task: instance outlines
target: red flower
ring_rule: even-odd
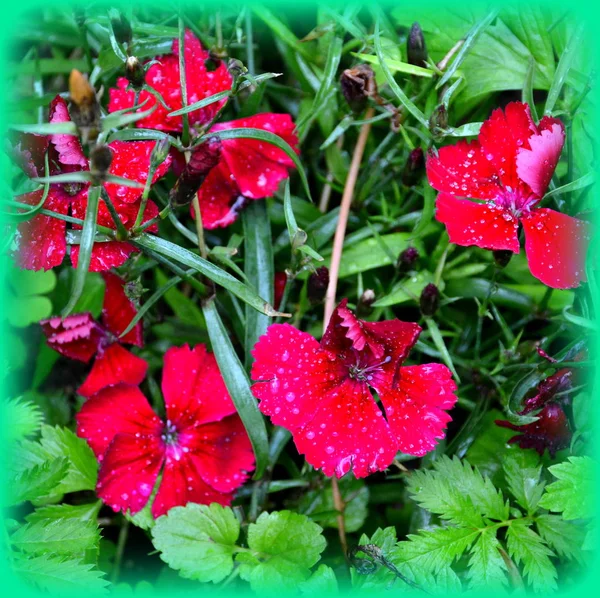
[[[167,418],[165,423],[155,413],[137,386],[120,384],[103,389],[86,401],[77,417],[77,435],[86,439],[101,463],[97,487],[98,496],[116,511],[136,513],[146,505],[162,469],[162,477],[152,507],[152,514],[156,518],[166,513],[170,508],[193,502],[203,504],[215,502],[225,505],[230,504],[235,490],[243,484],[254,465],[252,448],[242,423],[228,394],[214,357],[201,344],[192,350],[187,346],[169,349],[165,354],[162,386]]]
[[[275,309],[279,309],[285,290],[287,282],[287,273],[280,271],[274,273],[274,302],[273,302]]]
[[[67,247],[66,239],[67,223],[54,217],[39,214],[18,225],[18,261],[22,268],[31,270],[50,269],[62,263]],[[29,148],[24,166],[27,173],[39,175],[43,172],[44,152],[48,150],[51,175],[89,170],[88,161],[76,136],[63,134],[47,136],[47,143],[30,137],[25,141]],[[146,182],[149,173],[150,155],[155,143],[146,141],[132,142],[113,141],[108,147],[114,152],[109,173],[142,183]],[[84,220],[89,186],[78,183],[52,184],[42,208]],[[129,229],[133,226],[141,202],[142,189],[107,183],[105,188],[125,226]],[[90,266],[90,271],[103,271],[123,264],[135,248],[128,243],[115,241],[94,244]],[[50,123],[70,122],[66,102],[58,95],[50,105]],[[115,225],[102,198],[99,203],[98,224],[114,229]],[[33,206],[39,203],[44,195],[42,189],[16,197],[16,201]],[[149,200],[144,216],[144,223],[159,213],[156,205]],[[168,171],[170,158],[158,167],[153,178],[153,183]],[[73,245],[70,252],[73,265],[77,265],[79,246]],[[153,226],[148,231],[157,232],[157,227]]]
[[[555,118],[544,117],[537,126],[533,121],[527,104],[515,102],[493,112],[491,118],[483,123],[477,140],[469,143],[462,141],[455,145],[440,148],[438,156],[428,155],[427,172],[431,186],[440,191],[436,203],[436,218],[446,225],[451,242],[465,246],[474,245],[487,249],[519,252],[518,228],[519,222],[523,225],[526,240],[525,247],[532,274],[549,286],[556,288],[573,288],[585,279],[584,262],[590,232],[587,223],[550,209],[537,207],[545,193],[559,159],[565,137],[563,124]],[[461,197],[484,200],[483,204],[472,202]]]
[[[74,314],[63,319],[56,317],[40,322],[49,346],[64,356],[87,363],[96,354],[93,367],[83,384],[78,390],[79,394],[88,397],[105,387],[121,382],[137,385],[144,379],[147,369],[146,361],[136,356],[121,346],[121,342],[141,347],[143,346],[141,321],[121,339],[118,338],[130,323],[137,311],[132,301],[126,296],[122,280],[114,274],[107,272],[103,274],[106,285],[102,314],[102,324],[96,322],[90,313]]]
[[[549,453],[553,458],[557,451],[569,446],[572,434],[569,422],[561,406],[555,403],[549,403],[537,414],[538,420],[532,423],[519,426],[503,420],[496,420],[496,425],[520,432],[508,440],[509,444],[516,443],[523,449],[535,449],[541,456],[547,448]]]
[[[168,113],[182,108],[179,62],[179,40],[173,40],[172,53],[158,58],[158,63],[151,66],[146,74],[146,83],[157,91],[169,107],[168,111],[147,91],[141,91],[138,103],[145,104],[138,111],[145,111],[156,104],[155,110],[147,117],[138,121],[135,126],[177,132],[182,132],[182,116],[169,117]],[[187,95],[188,105],[231,88],[232,79],[225,64],[220,60],[216,69],[211,69],[210,53],[203,49],[199,41],[189,29],[185,34],[184,48]],[[126,78],[120,78],[117,82],[118,89],[109,89],[109,113],[132,107],[135,101],[135,92],[126,90],[129,83]],[[189,126],[206,124],[213,119],[226,101],[225,99],[189,113]]]
[[[400,367],[422,331],[417,324],[393,320],[376,323],[361,321],[347,308],[345,299],[336,309],[320,344],[310,335],[287,324],[272,324],[253,349],[254,361],[251,374],[254,381],[253,392],[260,401],[260,411],[270,416],[273,424],[282,426],[291,431],[299,452],[305,454],[308,462],[328,475],[342,476],[351,470],[357,478],[388,467],[399,450],[419,457],[433,449],[451,418],[446,412],[456,403],[456,386],[447,367],[439,364]],[[381,409],[370,390],[376,392],[382,404]]]

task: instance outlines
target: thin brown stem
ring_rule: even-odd
[[[344,188],[337,225],[334,238],[330,269],[330,279],[325,301],[324,325],[325,329],[334,310],[336,298],[337,285],[344,241],[349,214],[359,170],[371,126],[368,122],[362,125],[354,151],[351,164]],[[370,106],[365,115],[365,121],[370,120],[374,114],[374,109]]]
[[[439,70],[444,71],[446,68],[449,62],[454,55],[460,48],[465,41],[461,39],[454,45],[437,65]]]

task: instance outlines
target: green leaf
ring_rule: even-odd
[[[4,418],[9,424],[6,428],[7,434],[6,439],[10,442],[21,440],[30,435],[38,431],[43,422],[43,414],[37,405],[20,397],[13,399],[7,399],[4,406],[5,410],[3,414]]]
[[[271,304],[273,303],[274,271],[272,242],[270,221],[268,217],[265,201],[256,201],[250,203],[243,212],[244,242],[244,272],[248,281],[260,296],[264,298]],[[265,333],[270,322],[269,317],[251,308],[247,304],[246,309],[245,344],[246,367],[252,363],[251,351],[258,340]]]
[[[506,565],[499,551],[501,547],[495,536],[495,531],[491,529],[484,529],[470,551],[469,568],[467,572],[467,576],[471,588],[489,591],[506,585],[507,581],[506,574]]]
[[[432,340],[442,359],[446,365],[451,371],[457,382],[460,383],[460,378],[456,370],[450,353],[445,343],[441,332],[435,320],[431,317],[427,316],[425,319],[426,325]]]
[[[581,457],[573,456],[566,462],[549,467],[550,472],[557,480],[546,487],[546,492],[539,502],[540,506],[554,512],[562,513],[563,519],[568,520],[587,518],[594,516],[596,510],[594,496],[594,472],[596,467],[595,462],[588,456]]]
[[[95,521],[82,521],[75,519],[43,519],[25,525],[19,528],[10,538],[11,545],[23,552],[37,554],[49,553],[60,554],[76,554],[97,547],[100,537],[98,526]]]
[[[253,553],[238,553],[236,557],[242,579],[249,581],[252,588],[255,592],[274,594],[296,589],[299,583],[304,581],[310,576],[310,569],[318,560],[326,545],[325,539],[322,535],[322,528],[306,517],[289,511],[280,511],[269,514],[263,512],[255,523],[248,527],[248,545]]]
[[[406,74],[418,76],[426,78],[432,78],[435,74],[433,70],[417,66],[387,57],[386,56],[385,61],[390,71],[397,72],[401,72]],[[375,55],[352,52],[351,54],[362,61],[379,66],[380,62],[379,58]]]
[[[63,556],[43,555],[32,558],[28,558],[23,555],[14,555],[13,569],[17,575],[21,577],[27,582],[42,590],[63,595],[75,595],[105,593],[108,582],[103,578],[104,573],[96,569],[94,565],[82,563],[78,560],[66,558]]]
[[[233,570],[233,556],[240,529],[239,523],[231,509],[214,503],[209,506],[190,503],[184,507],[176,507],[170,510],[167,515],[159,518],[152,529],[153,544],[161,553],[160,558],[184,577],[204,582],[220,582]]]
[[[565,521],[560,515],[543,514],[536,516],[535,521],[538,533],[548,545],[552,549],[560,556],[581,562],[583,561],[582,549],[586,536],[587,531],[586,528],[574,522]]]
[[[203,329],[206,327],[204,317],[196,302],[174,287],[160,269],[156,268],[155,272],[157,285],[157,291],[160,290],[166,302],[173,311],[173,312],[181,321]]]
[[[78,132],[76,124],[70,121],[69,122],[55,123],[47,123],[16,125],[10,125],[9,128],[18,131],[25,133],[41,135],[46,135],[63,134],[77,136]]]
[[[50,505],[38,508],[34,511],[24,518],[30,523],[46,520],[61,519],[61,520],[74,519],[81,521],[95,521],[103,502],[99,501],[91,503],[79,505],[62,504],[56,505]]]
[[[52,312],[52,303],[49,298],[44,296],[51,292],[56,287],[56,275],[52,270],[46,271],[33,271],[10,268],[7,273],[9,285],[6,289],[4,308],[3,312],[11,325],[21,329],[50,316]]]
[[[540,479],[542,469],[536,454],[531,451],[514,451],[507,455],[504,461],[504,470],[509,489],[515,498],[518,504],[526,510],[529,515],[534,513],[544,490],[544,484]]]
[[[517,565],[523,564],[523,569],[528,581],[536,592],[548,592],[556,589],[557,572],[549,557],[554,556],[553,552],[545,545],[541,537],[528,527],[528,523],[523,520],[513,520],[507,530],[507,546],[509,554]]]
[[[264,419],[258,408],[257,402],[250,389],[250,383],[247,374],[234,349],[221,319],[214,301],[206,301],[203,306],[203,310],[212,347],[218,365],[229,393],[251,441],[256,460],[255,479],[260,479],[269,461],[268,452],[268,439]]]
[[[319,595],[325,595],[329,596],[338,594],[339,590],[338,583],[334,571],[327,565],[321,564],[311,576],[310,578],[300,584],[300,589],[302,593],[310,596]]]
[[[68,459],[60,458],[46,461],[40,464],[22,470],[20,474],[10,481],[7,490],[9,505],[16,505],[26,501],[35,501],[53,492],[66,476],[69,469]]]
[[[383,307],[408,303],[418,301],[422,291],[427,284],[434,282],[434,275],[430,272],[426,270],[412,273],[405,279],[396,283],[389,292],[390,293],[378,299],[373,305],[375,307]],[[440,284],[440,290],[443,290],[443,284]]]

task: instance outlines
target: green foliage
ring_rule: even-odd
[[[38,406],[22,397],[14,399],[8,399],[4,406],[5,411],[3,415],[8,424],[7,429],[7,440],[11,442],[24,439],[37,431],[43,422],[43,416]]]
[[[3,313],[13,327],[22,328],[52,315],[52,303],[46,295],[52,291],[56,285],[56,275],[52,270],[35,272],[13,268],[9,272],[8,280],[11,286],[7,289]]]

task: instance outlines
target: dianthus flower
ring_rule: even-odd
[[[272,196],[277,190],[279,183],[288,177],[288,171],[295,166],[287,154],[270,143],[246,138],[221,140],[219,164],[211,170],[198,193],[204,228],[211,229],[228,226],[236,220],[240,211],[249,201]],[[156,109],[147,117],[136,122],[136,126],[174,132],[182,132],[182,116],[168,117],[168,113],[182,108],[179,72],[179,45],[176,39],[173,44],[173,53],[159,58],[159,63],[151,66],[146,75],[146,82],[160,93],[170,110],[164,109],[149,92],[141,91],[139,102],[147,101],[142,110],[157,104]],[[207,51],[203,49],[200,42],[190,31],[186,31],[185,40],[186,85],[189,104],[231,88],[232,79],[224,63],[220,61],[216,70],[207,70],[207,65],[213,62]],[[261,113],[247,118],[216,124],[210,128],[210,132],[243,127],[266,130],[279,136],[297,151],[298,140],[290,114]],[[125,91],[129,81],[123,78],[118,81],[118,89],[110,89],[109,112],[130,108],[134,105],[135,95],[133,91]],[[222,100],[189,113],[190,127],[208,125],[226,101]],[[182,171],[185,164],[181,155],[176,157],[176,170]]]
[[[70,315],[65,318],[55,317],[40,322],[48,344],[52,349],[69,358],[87,363],[95,356],[94,364],[88,376],[77,392],[83,396],[88,397],[104,387],[121,382],[137,385],[145,378],[148,363],[123,347],[121,343],[142,347],[143,343],[141,320],[123,338],[119,338],[137,312],[135,305],[127,296],[124,290],[123,282],[117,275],[107,272],[102,275],[106,283],[101,322],[96,322],[89,312]]]
[[[19,266],[31,270],[50,269],[61,264],[67,249],[67,222],[44,214],[37,214],[32,218],[19,224],[17,238]],[[50,175],[56,174],[89,171],[89,164],[77,136],[65,134],[54,134],[49,136],[25,135],[15,150],[19,157],[18,162],[29,175],[38,176],[43,175],[44,153],[49,151]],[[144,184],[149,174],[151,153],[155,142],[145,141],[126,142],[113,140],[108,146],[114,156],[108,173]],[[89,185],[80,183],[51,184],[43,208],[65,216],[70,215],[81,220],[85,218]],[[105,183],[104,187],[123,223],[128,230],[134,225],[140,204],[142,189],[128,187],[112,183]],[[93,247],[90,267],[90,271],[103,271],[122,265],[135,249],[131,244],[119,241],[96,242]],[[50,123],[71,122],[66,101],[58,95],[50,105]],[[115,224],[103,199],[99,200],[97,224],[115,229]],[[16,200],[26,205],[35,206],[43,199],[43,188],[36,191],[18,196]],[[143,222],[157,216],[158,210],[153,201],[148,201]],[[155,170],[153,182],[164,175],[171,164],[169,158]],[[71,248],[72,265],[77,266],[79,246],[74,244]],[[148,232],[157,232],[157,227],[153,225]]]
[[[434,448],[437,440],[444,437],[444,429],[451,418],[446,411],[454,407],[456,386],[447,367],[440,364],[401,366],[422,331],[417,324],[393,320],[375,323],[360,320],[347,308],[345,299],[334,312],[320,344],[314,337],[287,324],[272,324],[255,346],[253,352],[255,360],[252,369],[253,393],[260,401],[260,410],[271,418],[272,422],[291,431],[298,451],[306,456],[308,462],[328,475],[342,476],[351,470],[357,478],[388,468],[399,450],[420,457]],[[376,392],[381,404],[377,402],[371,391]]]
[[[215,359],[201,344],[192,349],[187,346],[169,349],[165,354],[162,383],[166,414],[166,422],[157,416],[137,385],[118,384],[101,390],[86,401],[77,417],[77,434],[88,442],[100,462],[97,490],[98,496],[116,511],[137,513],[147,504],[162,470],[162,475],[151,508],[152,514],[156,519],[175,506],[182,506],[190,502],[205,504],[215,503],[229,505],[236,489],[243,484],[255,463],[249,439],[226,389]]]
[[[558,119],[544,116],[537,126],[533,121],[527,104],[515,102],[507,105],[505,110],[497,109],[482,126],[477,140],[440,148],[437,155],[429,154],[427,161],[427,173],[431,186],[440,192],[436,201],[436,218],[446,225],[451,242],[465,246],[474,245],[485,249],[506,250],[518,253],[520,249],[518,234],[520,221],[525,232],[525,248],[530,269],[533,275],[547,285],[556,288],[573,288],[585,279],[584,261],[589,239],[588,223],[550,209],[538,207],[546,191],[558,162],[565,138],[564,126]],[[463,197],[481,200],[485,203],[477,203]]]

